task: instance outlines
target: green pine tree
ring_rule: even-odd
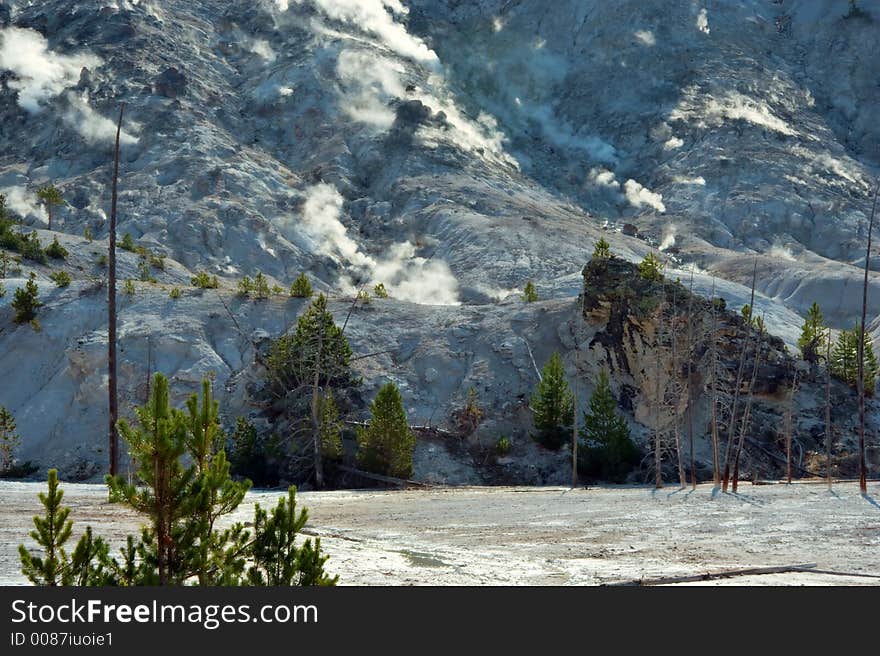
[[[581,431],[582,446],[578,453],[579,457],[579,469],[588,475],[604,480],[620,483],[640,460],[639,451],[631,439],[629,428],[624,418],[617,413],[617,402],[610,387],[607,373],[602,369],[596,381],[596,386],[589,403],[589,412],[584,414],[584,427]]]
[[[35,274],[31,271],[30,278],[23,287],[16,289],[13,300],[11,305],[15,311],[14,321],[18,324],[30,322],[36,318],[37,309],[44,304],[38,300],[38,294],[39,290],[35,278]]]
[[[858,344],[861,331],[858,325],[849,330],[841,331],[837,341],[832,350],[831,361],[831,374],[855,388],[858,383]],[[864,350],[863,365],[864,389],[866,394],[873,395],[878,371],[878,362],[874,353],[872,339],[866,330],[864,338]]]
[[[290,292],[290,296],[296,298],[308,298],[312,296],[313,291],[310,283],[304,272],[300,274],[291,285]]]
[[[332,391],[328,389],[326,393],[319,395],[319,405],[318,412],[320,419],[320,440],[322,453],[325,458],[333,460],[341,459],[343,451],[341,434],[343,425],[339,417],[339,412],[333,398]]]
[[[548,448],[557,449],[571,438],[571,429],[574,418],[574,397],[565,378],[564,366],[560,355],[554,352],[542,369],[541,378],[531,399],[531,406],[536,433],[533,437]]]
[[[535,302],[539,300],[539,296],[536,288],[533,282],[530,279],[526,284],[524,288],[523,295],[523,299],[528,303]]]
[[[653,252],[649,252],[638,266],[639,272],[642,278],[649,281],[659,282],[663,280],[663,271],[666,265]]]
[[[359,429],[357,437],[358,445],[358,461],[364,469],[376,473],[406,479],[412,476],[412,457],[416,442],[415,436],[409,428],[400,392],[394,384],[389,382],[382,387],[371,405],[371,417],[367,427]]]
[[[55,186],[50,184],[42,187],[37,190],[37,199],[42,202],[46,208],[48,219],[48,229],[52,231],[52,220],[54,208],[67,205],[60,191]]]
[[[826,345],[829,338],[828,331],[824,324],[824,318],[818,305],[815,301],[808,310],[797,345],[800,350],[804,360],[812,363],[817,362],[826,351]]]
[[[33,554],[23,545],[18,548],[23,574],[35,585],[53,586],[61,584],[63,573],[69,562],[69,558],[64,546],[71,535],[73,523],[69,518],[70,509],[61,505],[64,492],[58,488],[57,469],[49,469],[48,474],[48,492],[39,494],[39,499],[45,510],[44,517],[33,517],[35,528],[29,535],[43,550],[44,554],[42,558]]]
[[[610,259],[611,255],[610,249],[610,245],[604,238],[600,238],[595,244],[592,259],[605,260]]]

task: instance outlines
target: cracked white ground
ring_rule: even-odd
[[[321,536],[323,549],[331,556],[327,566],[346,585],[588,585],[703,574],[754,567],[813,565],[824,573],[801,571],[706,580],[706,584],[793,585],[880,585],[880,483],[870,481],[866,498],[859,494],[857,483],[836,483],[831,493],[822,481],[757,486],[741,483],[738,495],[713,493],[711,484],[701,484],[696,491],[669,486],[657,491],[647,487],[565,488],[440,488],[431,490],[306,492],[298,494],[299,505],[309,508],[308,534]],[[18,543],[30,544],[31,517],[41,511],[37,497],[45,484],[2,482],[0,490],[0,584],[25,584],[19,570]],[[89,525],[119,546],[128,532],[136,534],[141,518],[121,505],[107,503],[106,489],[103,485],[62,484],[74,524],[74,538]],[[234,517],[249,521],[254,501],[273,506],[281,492],[251,492]]]

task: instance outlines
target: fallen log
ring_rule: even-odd
[[[370,472],[368,472],[344,465],[339,465],[338,468],[342,471],[356,475],[366,479],[397,485],[401,487],[410,487],[431,488],[436,487],[430,484],[421,482],[381,475]]]
[[[771,574],[776,573],[799,572],[810,571],[818,565],[814,564],[805,564],[769,567],[757,567],[722,571],[713,573],[707,572],[702,574],[672,577],[665,577],[650,579],[642,579],[606,584],[608,586],[648,586],[695,582],[742,576]]]

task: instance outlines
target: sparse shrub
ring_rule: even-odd
[[[169,295],[171,299],[172,299],[176,300],[181,298],[182,293],[180,288],[178,287],[173,287],[171,290]]]
[[[191,279],[192,285],[198,288],[207,289],[215,289],[219,287],[219,283],[216,275],[212,276],[204,271],[199,271]]]
[[[55,207],[63,206],[67,204],[58,188],[51,184],[42,187],[37,190],[37,198],[45,205],[48,216],[48,229],[51,230],[52,226],[53,211]]]
[[[280,295],[284,293],[284,289],[280,286],[278,284],[274,284],[271,289],[271,293],[274,295]]]
[[[404,479],[412,477],[412,457],[415,446],[416,439],[409,427],[400,392],[394,384],[389,382],[382,387],[371,405],[371,417],[367,427],[358,430],[358,462],[367,471]]]
[[[144,282],[157,283],[156,278],[152,276],[152,272],[149,260],[146,256],[140,255],[138,262],[138,272],[140,281]]]
[[[383,283],[377,283],[373,289],[373,293],[376,298],[384,299],[389,298],[389,294],[386,288]]]
[[[510,439],[506,436],[499,436],[496,442],[495,446],[495,450],[498,455],[502,456],[506,455],[510,452],[511,448],[511,443]]]
[[[102,254],[98,257],[97,262],[98,266],[103,268],[108,266],[108,258],[106,254]]]
[[[123,292],[127,295],[132,297],[135,293],[135,286],[133,280],[127,278],[123,284]]]
[[[5,251],[0,251],[0,278],[5,278],[8,274],[10,267],[11,261],[8,255]]]
[[[818,304],[814,302],[809,309],[803,325],[801,334],[798,340],[798,346],[801,351],[802,359],[808,362],[817,362],[826,351],[827,340],[831,338],[824,324],[824,318]]]
[[[48,260],[46,253],[42,247],[38,237],[36,231],[32,231],[29,236],[25,236],[21,239],[19,251],[24,258],[43,264],[46,264]]]
[[[254,289],[254,284],[252,280],[246,275],[238,284],[238,294],[243,297],[248,297],[253,293]]]
[[[44,304],[38,300],[38,286],[35,280],[35,274],[31,272],[30,277],[25,286],[17,289],[12,302],[12,306],[15,311],[14,322],[20,324],[35,321],[37,309]]]
[[[300,273],[300,274],[291,285],[290,292],[290,296],[296,298],[306,298],[311,297],[313,293],[311,285],[304,273]]]
[[[133,238],[130,233],[125,233],[123,237],[119,243],[119,248],[129,252],[134,252],[136,248]]]
[[[523,295],[524,300],[529,303],[538,301],[539,297],[535,286],[531,280],[528,280],[524,288]]]
[[[360,290],[357,294],[356,300],[360,302],[363,305],[367,305],[371,304],[371,296],[367,290]]]
[[[16,424],[13,414],[4,406],[0,406],[0,474],[5,474],[13,469],[15,451],[20,445],[20,437],[16,431]]]
[[[71,277],[66,271],[60,270],[52,273],[49,277],[59,288],[63,288],[69,286],[71,282]]]
[[[537,432],[532,436],[543,445],[552,449],[558,449],[570,438],[574,416],[574,397],[565,378],[564,366],[560,355],[555,351],[542,369],[541,378],[531,399],[531,408],[534,414],[534,424]]]
[[[52,240],[54,241],[45,249],[45,254],[54,259],[65,259],[68,255],[68,251],[59,242],[57,236]]]
[[[84,227],[83,235],[85,239],[86,239],[88,243],[92,243],[94,238],[92,229],[88,226]]]
[[[6,293],[6,290],[4,285],[1,281],[0,284],[0,298],[4,297]]]
[[[475,389],[471,387],[468,392],[466,400],[462,408],[458,409],[453,415],[453,419],[457,427],[460,434],[465,437],[471,435],[476,429],[482,420],[484,415],[484,410],[480,407],[478,397]]]
[[[159,270],[164,271],[165,267],[165,260],[164,256],[148,254],[150,266]]]
[[[639,265],[639,272],[642,278],[649,281],[659,282],[663,280],[663,271],[665,267],[665,263],[651,251],[645,257]]]

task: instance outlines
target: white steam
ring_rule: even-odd
[[[447,264],[438,260],[429,260],[416,256],[416,247],[408,242],[397,243],[391,246],[381,258],[377,259],[363,253],[356,242],[348,236],[347,230],[341,220],[343,197],[333,185],[321,183],[308,188],[301,225],[314,251],[334,259],[354,269],[360,278],[365,278],[372,283],[383,283],[394,297],[420,304],[449,305],[458,304],[458,284]],[[351,286],[350,282],[343,281],[347,286]]]
[[[375,126],[381,129],[388,129],[394,121],[395,115],[389,105],[389,101],[404,96],[405,90],[399,76],[404,73],[404,68],[401,64],[382,57],[377,57],[361,51],[345,50],[339,56],[337,63],[337,74],[346,89],[343,105],[343,109],[353,120]]]
[[[796,257],[790,248],[776,241],[771,247],[768,253],[769,256],[776,259],[781,259],[789,261],[796,261]]]
[[[640,208],[647,206],[652,208],[659,212],[665,212],[665,206],[662,201],[662,195],[651,191],[633,179],[628,179],[624,185],[624,193],[627,200],[633,207]]]
[[[80,97],[70,91],[67,96],[70,106],[62,117],[65,122],[72,127],[90,144],[114,141],[117,127],[115,122],[95,112],[88,103],[86,94]],[[120,133],[120,144],[127,145],[137,143],[138,138],[127,132],[123,129]]]
[[[676,241],[676,234],[677,228],[675,224],[669,224],[664,230],[662,238],[658,248],[661,251],[665,251],[675,245]]]
[[[48,224],[48,216],[44,207],[38,203],[35,194],[31,193],[24,187],[9,187],[0,190],[0,194],[3,194],[6,198],[6,204],[9,209],[22,217],[27,217],[32,216],[37,218],[40,222]]]
[[[679,148],[684,145],[684,141],[680,138],[672,136],[664,144],[664,150],[674,150]]]
[[[767,104],[762,100],[755,99],[738,92],[729,92],[719,98],[699,93],[699,88],[691,87],[685,91],[685,99],[670,114],[671,120],[695,121],[697,125],[703,127],[709,125],[715,126],[723,124],[727,120],[740,120],[787,135],[797,134],[786,122],[774,115]]]
[[[692,177],[682,176],[677,176],[677,175],[673,177],[673,180],[676,184],[687,185],[705,186],[706,182],[705,178],[701,176]]]
[[[708,20],[707,11],[704,7],[699,13],[697,17],[696,24],[697,29],[702,32],[709,35],[710,31]]]
[[[656,39],[652,31],[648,30],[639,30],[634,32],[634,35],[639,42],[644,45],[650,47],[656,45]]]
[[[25,110],[32,113],[38,113],[47,101],[57,96],[64,90],[77,84],[83,67],[93,68],[101,65],[101,59],[88,53],[65,55],[52,52],[45,37],[35,30],[12,27],[0,29],[0,69],[11,71],[18,78],[8,81],[7,85],[18,93],[18,103]]]
[[[618,190],[620,189],[620,184],[616,179],[614,173],[606,169],[599,167],[593,167],[588,174],[588,182],[594,186]]]

